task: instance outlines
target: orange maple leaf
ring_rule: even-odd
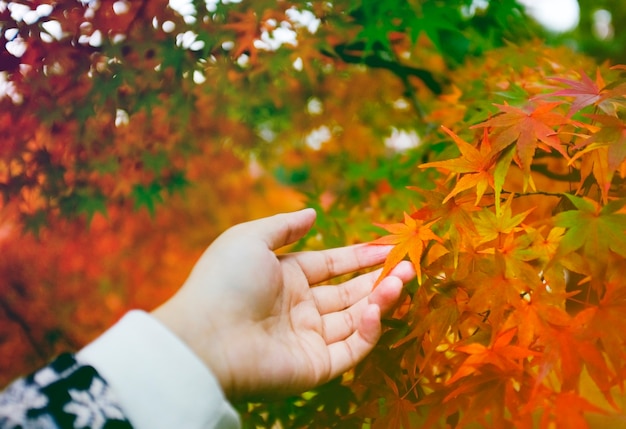
[[[570,161],[570,165],[580,158],[583,158],[583,164],[581,167],[581,182],[582,184],[588,175],[592,172],[602,192],[603,200],[608,202],[608,193],[614,173],[626,158],[626,126],[622,120],[616,117],[605,115],[587,115],[596,122],[603,125],[599,130],[576,147],[576,149],[585,148],[575,154]]]
[[[623,350],[623,346],[626,335],[623,328],[623,316],[626,309],[626,290],[623,286],[623,270],[614,270],[606,284],[606,291],[598,306],[592,306],[582,311],[589,313],[589,323],[588,328],[590,335],[599,339],[602,345],[601,349],[613,368],[623,368],[626,357]],[[586,359],[592,363],[587,365],[590,375],[609,403],[614,406],[614,401],[611,396],[611,390],[615,384],[621,383],[619,377],[613,377],[602,359]],[[594,360],[598,364],[593,364]]]
[[[442,168],[455,173],[463,174],[457,182],[453,189],[443,200],[444,204],[452,197],[465,190],[476,187],[476,199],[475,204],[476,206],[484,194],[488,186],[494,189],[494,177],[491,171],[496,161],[497,155],[492,152],[490,143],[486,131],[479,149],[462,139],[448,128],[442,126],[443,130],[452,137],[461,153],[460,157],[448,160],[431,162],[420,165],[419,168],[427,168],[431,167]]]
[[[479,343],[472,343],[455,347],[456,351],[466,353],[468,356],[455,373],[455,374],[445,382],[449,385],[462,378],[481,371],[484,366],[489,365],[503,373],[510,374],[516,373],[522,371],[522,361],[532,356],[537,356],[541,353],[513,344],[513,340],[517,333],[517,327],[514,327],[498,334],[495,338],[491,346],[485,346]]]
[[[590,427],[585,415],[590,412],[600,414],[606,414],[606,411],[586,399],[573,391],[566,391],[564,392],[555,393],[551,409],[546,410],[542,415],[540,421],[540,426],[543,427],[586,428]]]
[[[386,277],[399,262],[402,261],[407,253],[415,268],[419,284],[421,285],[421,258],[427,244],[433,240],[442,243],[442,239],[433,233],[431,227],[438,219],[425,224],[423,220],[415,219],[406,213],[404,213],[404,222],[385,225],[377,224],[392,234],[375,239],[371,244],[390,245],[395,246],[388,255],[383,267],[382,271],[374,286],[375,288],[385,276]]]
[[[256,58],[257,50],[253,43],[260,37],[260,20],[254,9],[250,9],[244,13],[240,12],[231,12],[229,18],[229,23],[222,26],[225,29],[234,31],[236,35],[236,47],[233,53],[233,57],[236,58],[245,53],[249,53],[252,63]]]
[[[418,412],[414,403],[406,398],[407,394],[401,395],[396,382],[384,373],[383,376],[387,385],[392,390],[392,395],[382,398],[386,411],[385,415],[375,420],[371,429],[390,428],[402,428],[407,429],[411,428],[410,419],[409,415]]]

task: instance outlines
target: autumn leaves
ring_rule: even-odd
[[[413,294],[412,303],[404,318],[407,324],[407,335],[394,345],[405,351],[406,364],[427,394],[417,395],[415,411],[427,403],[432,413],[442,418],[455,414],[462,416],[460,425],[491,415],[495,427],[534,427],[533,415],[543,408],[549,414],[539,422],[544,428],[556,423],[586,427],[584,412],[605,412],[597,404],[602,402],[617,411],[616,389],[623,384],[626,370],[623,329],[605,329],[601,327],[608,319],[613,321],[626,293],[623,279],[626,259],[626,125],[621,116],[626,106],[626,80],[617,73],[622,66],[603,72],[613,77],[607,84],[599,70],[594,81],[584,73],[574,77],[542,76],[544,80],[529,81],[526,101],[516,105],[498,104],[474,126],[460,126],[457,132],[443,126],[442,130],[456,145],[458,156],[436,156],[418,167],[437,169],[434,189],[417,189],[419,204],[402,222],[381,226],[390,234],[374,240],[373,244],[395,244],[383,268],[383,276],[407,255],[416,267],[420,286]],[[578,402],[581,411],[562,420],[564,398]],[[595,385],[604,399],[590,398],[582,386]],[[549,81],[565,87],[546,86]],[[441,398],[434,406],[433,397]]]

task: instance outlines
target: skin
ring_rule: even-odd
[[[381,269],[358,276],[338,285],[322,285],[332,278],[381,264],[390,250],[390,246],[357,245],[319,251],[300,252],[277,255],[275,250],[301,239],[315,222],[316,213],[312,208],[295,212],[281,214],[237,225],[229,229],[214,241],[200,258],[183,286],[171,299],[153,311],[153,315],[182,339],[200,358],[215,375],[230,401],[270,399],[304,391],[335,378],[361,361],[372,349],[381,335],[381,313],[389,311],[399,298],[404,283],[412,279],[415,273],[410,263],[401,263],[372,291]]]

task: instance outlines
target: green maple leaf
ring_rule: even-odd
[[[437,48],[441,52],[445,52],[441,40],[441,34],[446,31],[452,33],[460,34],[459,28],[455,23],[458,19],[458,15],[451,15],[452,11],[450,7],[442,6],[433,2],[425,2],[422,7],[422,16],[415,18],[410,27],[412,41],[416,42],[421,32],[424,32]]]
[[[166,152],[162,151],[159,151],[154,153],[150,152],[145,152],[141,154],[141,158],[142,162],[146,169],[156,174],[160,174],[162,170],[163,170],[169,165],[170,161]]]
[[[64,216],[71,217],[83,214],[86,216],[87,224],[90,224],[95,214],[99,213],[105,216],[107,215],[106,198],[99,190],[94,190],[86,188],[80,188],[74,192],[65,196],[59,200],[59,207]]]
[[[162,202],[163,200],[161,193],[162,189],[161,184],[154,182],[148,185],[134,185],[132,192],[132,196],[134,200],[134,205],[137,210],[144,206],[149,211],[150,215],[154,215],[157,204]]]
[[[179,171],[175,171],[169,176],[165,182],[165,188],[167,192],[171,195],[175,193],[184,191],[189,185],[189,182],[186,177],[184,172]]]
[[[87,220],[88,225],[93,218],[94,214],[100,213],[106,216],[107,213],[106,200],[105,196],[99,193],[95,193],[97,194],[87,196],[83,196],[79,199],[78,204],[78,209],[79,213],[85,213]]]
[[[587,198],[565,194],[577,210],[570,210],[557,214],[554,218],[554,225],[568,229],[561,240],[553,261],[581,249],[584,256],[590,266],[593,275],[602,275],[609,259],[610,251],[626,258],[626,214],[617,212],[626,204],[626,199],[615,200],[604,206],[600,205],[594,201]]]
[[[32,233],[34,237],[39,237],[41,230],[45,228],[48,222],[47,214],[45,210],[39,210],[34,213],[23,215],[23,229],[25,233]]]

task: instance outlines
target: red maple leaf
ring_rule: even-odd
[[[569,110],[568,115],[570,117],[575,113],[590,105],[595,105],[605,113],[611,115],[616,115],[616,108],[615,104],[622,104],[624,95],[626,95],[626,83],[619,81],[606,85],[598,67],[595,82],[584,72],[580,72],[580,81],[557,77],[549,78],[570,87],[537,97],[540,98],[557,96],[570,97],[574,98]],[[620,66],[616,66],[612,68],[620,68]]]
[[[559,96],[574,97],[574,101],[569,109],[568,116],[571,116],[585,107],[594,104],[598,104],[607,97],[607,92],[603,89],[605,84],[598,68],[596,75],[596,79],[595,83],[586,73],[581,72],[581,81],[577,81],[558,77],[553,77],[549,79],[568,85],[569,88],[558,90],[546,96]]]
[[[530,167],[537,147],[541,147],[549,152],[551,148],[557,150],[564,158],[569,159],[567,152],[560,142],[555,127],[571,123],[570,119],[560,113],[553,110],[562,103],[559,102],[539,104],[536,108],[526,110],[507,105],[496,105],[503,113],[470,128],[489,127],[498,129],[493,142],[493,148],[494,152],[501,152],[516,141],[516,160],[526,173],[527,178],[530,174]]]

